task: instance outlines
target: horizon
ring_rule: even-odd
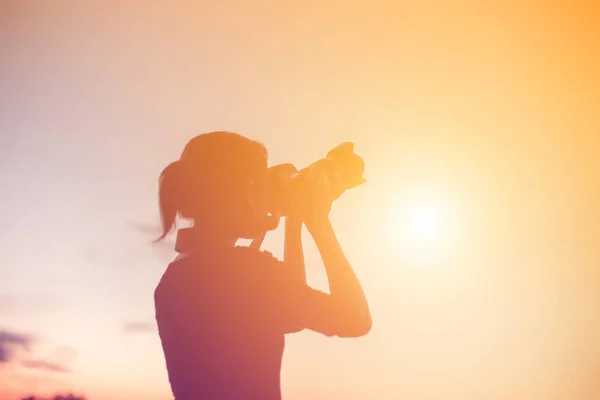
[[[0,400],[15,400],[25,395],[70,392],[95,400],[161,400],[172,398],[154,318],[153,290],[174,254],[171,240],[152,246],[159,231],[157,188],[159,171],[178,158],[187,140],[200,133],[228,129],[266,144],[270,165],[290,161],[299,168],[325,156],[332,147],[350,140],[366,164],[366,184],[345,193],[334,205],[331,218],[339,240],[364,287],[374,320],[371,333],[358,339],[329,338],[305,331],[287,337],[282,370],[283,399],[496,399],[595,400],[600,398],[600,183],[600,88],[599,7],[575,2],[568,4],[398,1],[284,4],[275,1],[171,2],[43,2],[7,0],[0,5],[0,184],[2,188],[0,272]],[[313,241],[303,232],[308,283],[325,291],[326,276]],[[266,238],[262,248],[283,257],[282,224]]]

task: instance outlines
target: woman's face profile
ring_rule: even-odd
[[[268,189],[267,184],[268,170],[266,165],[255,173],[251,180],[249,181],[247,189],[247,199],[248,203],[256,216],[264,216],[268,214]]]

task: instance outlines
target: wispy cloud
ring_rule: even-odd
[[[29,335],[5,330],[0,330],[0,363],[7,363],[11,361],[16,351],[20,349],[20,350],[29,351],[31,345],[34,339]]]
[[[131,322],[124,325],[124,332],[127,334],[138,333],[153,332],[157,330],[157,327],[155,323],[147,322]]]
[[[71,371],[67,367],[58,363],[42,360],[26,360],[21,363],[22,367],[23,366],[30,369],[44,370],[53,372],[64,373],[68,373]]]
[[[35,339],[31,334],[22,333],[6,330],[0,330],[0,363],[8,364],[9,363],[16,363],[26,368],[40,370],[63,373],[67,373],[71,371],[66,365],[66,361],[76,356],[77,350],[69,347],[63,346],[56,348],[56,360],[47,360],[35,358],[31,358],[33,351],[32,347],[35,343]]]

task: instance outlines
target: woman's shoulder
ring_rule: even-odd
[[[195,268],[207,268],[212,269],[212,267],[222,268],[228,265],[235,266],[240,265],[267,266],[280,266],[284,263],[276,257],[270,251],[260,250],[245,246],[237,246],[233,247],[227,247],[200,249],[185,255],[180,255],[173,261],[169,265],[167,269],[174,269],[179,265],[181,266],[189,264],[193,264]]]
[[[187,255],[180,256],[169,264],[162,277],[161,283],[171,282],[204,280],[208,278],[228,277],[232,273],[242,276],[252,275],[265,277],[269,276],[274,278],[284,270],[282,262],[270,252],[241,246],[224,248],[215,248],[196,251]]]

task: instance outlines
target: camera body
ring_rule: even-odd
[[[268,181],[268,205],[269,211],[272,215],[283,216],[289,215],[291,204],[291,200],[303,195],[304,187],[314,185],[322,185],[325,193],[331,196],[333,200],[339,198],[345,191],[363,184],[367,181],[363,176],[365,168],[364,160],[354,152],[354,143],[346,142],[337,146],[328,152],[325,158],[320,159],[299,171],[292,163],[279,164],[269,168]]]

